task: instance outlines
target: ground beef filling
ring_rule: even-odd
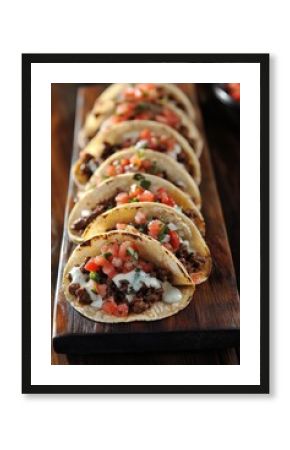
[[[79,169],[81,173],[86,179],[88,181],[89,179],[97,168],[98,168],[99,164],[99,163],[94,156],[88,153],[85,153],[83,157],[80,165],[80,169]]]
[[[183,111],[186,111],[186,109],[183,103],[182,103],[176,99],[174,95],[170,94],[167,97],[167,99],[175,105],[175,106]]]
[[[105,141],[103,144],[104,148],[101,158],[99,161],[91,154],[85,154],[79,169],[83,177],[88,181],[94,172],[101,162],[105,160],[115,153],[123,149],[128,148],[135,145],[139,141],[133,141],[132,139],[128,139],[119,144],[115,144],[113,145]],[[178,162],[182,164],[190,171],[190,167],[186,153],[182,150],[181,152],[177,154],[176,159]],[[153,150],[163,153],[168,153],[168,148],[164,145],[160,144]]]
[[[186,246],[182,245],[181,245],[179,249],[176,251],[175,255],[184,266],[188,272],[189,273],[195,272],[199,272],[204,264],[205,264],[205,257],[202,257],[202,256],[188,250]]]
[[[139,314],[147,310],[155,303],[162,300],[163,288],[153,289],[155,288],[146,287],[144,283],[142,288],[137,292],[130,291],[130,287],[127,280],[122,281],[118,288],[112,280],[104,274],[100,272],[101,276],[101,283],[107,285],[107,290],[106,297],[102,299],[104,302],[108,298],[113,296],[116,303],[118,304],[127,304],[130,312]],[[81,305],[88,305],[92,303],[92,301],[86,289],[81,287],[78,283],[70,283],[68,289],[71,295],[75,296]],[[171,275],[165,269],[157,268],[149,274],[150,276],[158,279],[163,282],[166,281],[171,281]],[[88,275],[87,282],[89,279],[89,272],[84,269],[85,264],[89,258],[87,258],[80,268],[83,273]],[[129,295],[133,297],[129,300],[126,296]],[[72,280],[70,273],[69,275],[69,280]]]
[[[104,147],[102,154],[102,161],[106,160],[109,157],[116,152],[123,149],[125,147],[121,144],[111,144],[108,142],[104,141],[103,143]]]
[[[87,153],[83,155],[82,161],[80,165],[80,169],[79,169],[83,177],[85,177],[87,181],[88,181],[98,167],[101,162],[106,159],[113,154],[123,148],[123,144],[118,144],[112,145],[108,142],[104,142],[103,145],[104,145],[104,149],[102,155],[102,159],[98,160],[92,155]]]
[[[110,199],[109,199],[105,202],[99,204],[93,209],[92,209],[90,214],[84,217],[81,217],[74,222],[71,227],[71,229],[77,232],[82,233],[85,229],[94,219],[105,211],[106,211],[115,207],[116,205],[115,196]]]
[[[87,305],[91,303],[91,300],[89,295],[85,288],[83,288],[77,283],[70,283],[68,288],[70,293],[76,297],[77,297],[79,303],[84,305],[87,304]],[[89,278],[89,272],[85,269],[85,265],[90,258],[88,256],[80,267],[80,269],[83,274],[87,274]],[[68,275],[70,282],[72,279],[71,274]]]
[[[184,266],[189,273],[195,272],[199,272],[205,263],[206,259],[203,257],[195,253],[188,250],[187,246],[181,244],[179,248],[175,253],[175,255],[180,261]],[[129,224],[134,226],[137,230],[144,234],[148,234],[147,225],[148,224],[140,225],[134,223]],[[157,218],[153,216],[151,220],[155,220]]]

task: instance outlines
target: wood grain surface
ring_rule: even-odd
[[[208,282],[198,287],[194,300],[187,309],[173,317],[159,322],[112,325],[97,324],[82,317],[70,307],[63,297],[60,289],[57,295],[58,300],[55,336],[72,335],[78,337],[79,333],[87,333],[91,336],[107,336],[118,334],[125,338],[124,342],[133,350],[137,340],[132,341],[132,332],[141,336],[145,334],[160,335],[169,331],[180,332],[179,340],[170,342],[169,349],[180,348],[199,348],[212,346],[214,341],[214,347],[237,342],[237,335],[226,336],[225,331],[239,331],[239,307],[233,266],[228,246],[224,223],[215,185],[208,152],[206,150],[201,159],[203,179],[201,190],[205,207],[203,211],[207,225],[207,240],[214,257],[213,274]],[[69,96],[69,92],[75,92],[75,85],[52,85],[52,184],[53,188],[52,203],[52,244],[52,286],[54,280],[62,221],[63,206],[65,201],[70,162],[68,141],[72,142],[73,105],[68,103],[76,97],[73,95]],[[90,357],[64,357],[53,353],[52,364],[131,364],[133,359],[135,364],[237,364],[239,355],[235,349],[228,349],[221,352],[213,351],[202,353],[185,352],[177,353],[157,353],[150,355],[113,355],[106,355]],[[105,86],[95,86],[80,90],[78,105],[79,121],[76,125],[77,129],[96,96]],[[65,237],[62,262],[64,262],[71,250],[71,246]],[[149,349],[159,350],[165,348],[163,343],[159,349],[154,342],[149,340]],[[71,349],[77,350],[78,339],[71,341]],[[193,330],[196,332],[193,340],[189,340]],[[110,350],[121,350],[113,345]],[[100,339],[100,350],[104,344]],[[71,191],[72,185],[70,189],[71,197],[75,194]],[[62,344],[68,345],[64,340]],[[68,109],[62,109],[66,105]]]

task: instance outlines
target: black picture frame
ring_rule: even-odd
[[[128,393],[153,394],[208,394],[215,393],[220,394],[231,393],[245,394],[256,393],[269,394],[269,58],[269,54],[22,54],[22,61],[22,228],[22,393],[67,393],[124,394]],[[133,386],[111,385],[31,385],[31,378],[31,67],[32,63],[256,63],[260,64],[260,219],[260,256],[261,266],[260,289],[260,385],[178,385],[166,386],[158,385],[154,386],[144,385]]]

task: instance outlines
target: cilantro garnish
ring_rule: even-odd
[[[145,178],[144,177],[141,173],[136,173],[135,175],[134,173],[133,179],[139,181]]]
[[[128,247],[127,250],[126,249],[128,255],[133,257],[136,260],[138,260],[138,254],[135,250],[130,247]]]
[[[139,184],[141,184],[139,185],[145,189],[149,189],[151,185],[151,183],[148,179],[147,181],[145,178],[141,180]]]
[[[166,225],[164,225],[158,237],[158,240],[161,241],[164,239],[167,234],[169,230],[168,226]]]

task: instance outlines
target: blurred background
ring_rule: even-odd
[[[231,83],[226,85],[216,84],[198,84],[198,94],[203,116],[205,131],[209,146],[230,244],[239,288],[240,250],[240,126],[239,87]],[[51,84],[51,139],[52,145],[51,174],[52,180],[51,221],[52,265],[51,263],[52,309],[57,274],[59,253],[62,236],[65,204],[66,200],[73,144],[76,97],[78,88],[87,84]],[[52,350],[52,364],[132,364],[132,356],[134,357],[134,364],[239,364],[239,347],[219,350],[214,350],[198,352],[160,353],[145,355],[103,355],[88,357],[56,355]]]

